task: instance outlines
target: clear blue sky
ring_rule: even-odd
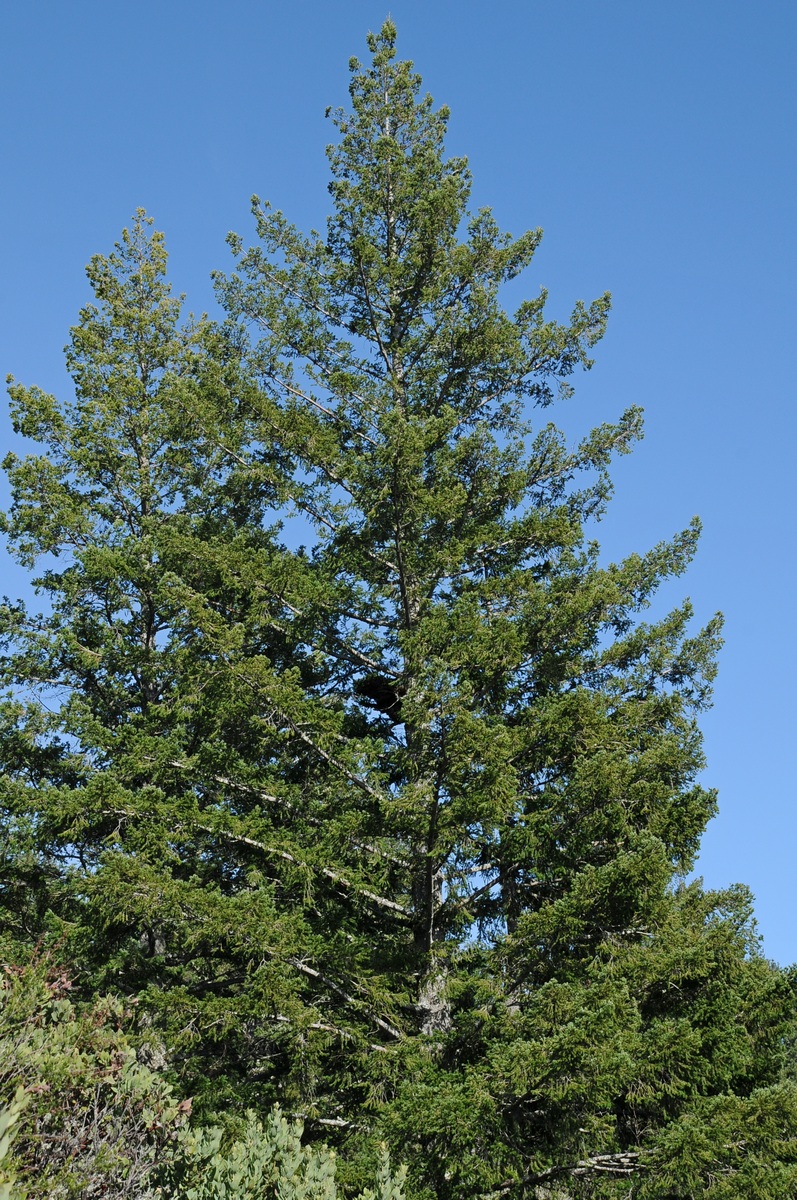
[[[795,338],[797,276],[795,102],[797,7],[793,0],[546,0],[391,0],[403,57],[414,58],[432,95],[452,108],[450,150],[469,155],[475,179],[474,202],[491,205],[500,224],[515,232],[541,224],[547,237],[523,289],[548,285],[555,313],[610,288],[616,308],[596,366],[568,407],[567,429],[610,419],[632,402],[645,405],[647,440],[616,472],[617,496],[599,534],[610,556],[646,547],[701,515],[706,528],[699,560],[666,600],[690,593],[699,614],[726,613],[726,641],[713,711],[703,720],[709,761],[706,781],[720,788],[721,811],[706,835],[699,868],[709,886],[744,881],[753,887],[766,953],[784,963],[797,959],[794,895],[797,638],[795,634]],[[195,311],[212,307],[209,270],[227,267],[226,231],[249,232],[248,200],[256,190],[303,226],[322,226],[326,211],[325,106],[346,101],[348,57],[364,53],[364,34],[387,16],[387,1],[163,0],[32,0],[3,6],[0,22],[0,215],[0,371],[57,392],[66,387],[60,349],[88,291],[82,270],[91,253],[108,251],[135,207],[145,205],[168,236],[174,281]],[[20,595],[25,581],[0,548],[1,591]]]

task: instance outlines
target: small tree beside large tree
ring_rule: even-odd
[[[478,1196],[784,1197],[797,1188],[797,1100],[787,1069],[795,1000],[789,976],[761,959],[745,890],[708,893],[686,879],[716,798],[696,781],[704,763],[696,716],[709,700],[720,621],[694,632],[689,604],[649,623],[642,618],[661,581],[684,571],[696,547],[698,524],[649,551],[603,566],[588,531],[610,500],[609,464],[641,435],[638,409],[593,430],[573,449],[543,412],[565,396],[605,330],[609,297],[578,305],[564,325],[546,317],[544,293],[506,313],[501,288],[530,265],[541,234],[503,235],[489,211],[468,212],[468,166],[443,154],[447,110],[435,110],[387,24],[369,39],[370,65],[352,62],[351,110],[332,114],[339,136],[330,151],[332,212],[325,235],[304,235],[256,199],[257,244],[230,236],[237,269],[216,279],[227,322],[183,322],[165,279],[165,248],[141,213],[112,255],[88,268],[97,303],[84,309],[68,350],[77,396],[70,406],[15,383],[11,390],[17,430],[41,444],[39,454],[6,460],[14,498],[5,529],[21,562],[45,561],[46,618],[7,604],[2,809],[8,842],[2,871],[9,946],[56,938],[91,994],[111,988],[136,997],[144,1025],[165,1040],[172,1079],[204,1117],[279,1103],[314,1136],[338,1141],[344,1184],[363,1186],[383,1139],[409,1164],[408,1196],[456,1200]],[[279,522],[295,516],[309,547],[297,546]]]

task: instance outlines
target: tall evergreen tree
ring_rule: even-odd
[[[255,331],[247,357],[260,382],[262,427],[295,457],[293,497],[317,529],[316,568],[329,584],[306,614],[316,651],[333,666],[343,734],[370,734],[377,753],[348,782],[361,794],[350,819],[357,846],[387,838],[397,857],[387,883],[410,918],[393,975],[403,977],[402,1041],[430,1039],[401,1082],[388,1085],[376,1060],[384,1127],[417,1151],[416,1173],[436,1196],[528,1187],[569,1177],[594,1191],[596,1178],[626,1182],[665,1126],[693,1102],[778,1079],[779,1024],[789,1006],[785,983],[756,957],[745,894],[708,897],[683,883],[716,798],[695,782],[703,763],[696,715],[709,699],[720,620],[692,636],[689,603],[651,625],[640,619],[662,579],[682,573],[696,548],[698,523],[651,551],[603,568],[585,530],[609,501],[609,457],[626,452],[641,430],[638,409],[590,432],[573,452],[553,424],[527,425],[529,404],[542,409],[570,393],[569,379],[604,332],[609,296],[576,307],[566,326],[545,317],[543,293],[508,316],[500,304],[500,287],[530,265],[540,234],[502,235],[489,211],[469,214],[466,162],[444,158],[445,110],[436,111],[409,64],[395,61],[395,31],[389,21],[369,43],[371,66],[352,62],[351,110],[332,115],[341,139],[330,151],[333,209],[325,238],[304,236],[256,200],[259,245],[248,250],[233,237],[239,272],[218,285],[229,314]],[[331,742],[316,747],[327,764],[335,750]]]
[[[447,111],[435,110],[408,62],[396,62],[393,24],[369,39],[370,65],[352,62],[351,112],[337,111],[328,232],[306,236],[256,200],[257,246],[231,238],[238,270],[217,280],[229,323],[183,325],[163,279],[163,242],[139,220],[114,254],[89,267],[99,304],[83,311],[69,351],[78,396],[73,408],[14,385],[17,428],[45,444],[45,454],[8,464],[15,498],[7,529],[22,561],[58,554],[42,578],[54,615],[38,622],[8,606],[3,808],[10,839],[3,891],[20,939],[54,928],[82,967],[88,986],[133,991],[168,1043],[174,1074],[205,1106],[281,1103],[314,1133],[339,1134],[350,1182],[362,1182],[383,1137],[409,1162],[412,1197],[516,1196],[783,1197],[797,1186],[794,1089],[784,1076],[793,1000],[788,978],[760,959],[744,890],[708,895],[684,881],[716,798],[695,782],[703,762],[696,715],[708,701],[720,623],[693,634],[689,604],[650,624],[642,617],[662,580],[684,571],[696,547],[697,525],[652,550],[603,567],[588,530],[610,500],[609,463],[641,434],[637,409],[591,431],[573,451],[553,424],[530,418],[564,396],[605,329],[609,297],[577,306],[565,325],[546,317],[544,293],[506,314],[500,289],[530,265],[540,234],[503,235],[488,210],[469,214],[467,163],[443,155]],[[299,513],[313,545],[291,551],[275,521]]]

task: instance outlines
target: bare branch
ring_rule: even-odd
[[[399,914],[408,920],[411,916],[410,911],[404,906],[354,883],[339,872],[327,867],[314,867],[298,859],[289,852],[277,847],[273,847],[244,835],[221,829],[215,829],[210,826],[196,824],[195,827],[214,836],[219,836],[228,841],[241,844],[268,854],[274,855],[297,866],[316,871],[337,884],[370,900],[379,906]]]
[[[644,1164],[640,1162],[640,1153],[633,1151],[625,1151],[612,1154],[598,1154],[573,1163],[554,1166],[539,1172],[530,1172],[518,1179],[508,1179],[492,1192],[480,1194],[479,1200],[496,1200],[517,1188],[523,1188],[545,1183],[564,1176],[576,1178],[591,1178],[609,1175],[617,1177],[628,1177],[644,1169]]]
[[[289,958],[285,960],[296,969],[307,976],[321,983],[343,999],[346,1003],[354,1005],[358,1003],[357,999],[348,993],[339,985],[314,968],[296,958]],[[371,1014],[372,1019],[378,1028],[396,1040],[403,1040],[403,1033],[379,1017]]]
[[[351,771],[341,762],[322,748],[307,734],[298,728],[290,718],[283,714],[284,718],[294,731],[295,735],[323,759],[338,770],[352,783],[381,804],[386,802],[386,798],[369,785],[365,779]]]
[[[277,385],[281,387],[291,394],[309,404],[334,421],[339,421],[340,417],[336,413],[302,390],[295,387],[279,376],[274,373],[271,377]],[[359,431],[356,435],[371,446],[376,447],[377,443],[363,432]]]
[[[258,852],[275,856],[298,867],[317,872],[336,884],[369,900],[378,906],[398,914],[405,920],[411,919],[411,911],[403,905],[378,894],[353,882],[340,872],[324,867],[315,867],[302,861],[289,852],[281,848],[272,846],[243,834],[195,821],[186,821],[175,828],[182,829],[189,827],[214,837],[219,837],[228,842],[245,846]],[[108,817],[123,817],[130,820],[142,815],[134,810],[114,808],[103,810],[102,815]]]
[[[371,298],[370,291],[361,258],[357,257],[357,268],[362,284],[368,310],[371,327],[381,355],[388,372],[392,375],[392,366],[390,358],[383,343],[373,303]]]

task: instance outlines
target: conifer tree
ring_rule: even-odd
[[[344,1184],[364,1186],[383,1138],[409,1166],[408,1196],[449,1200],[477,1196],[784,1196],[797,1182],[796,1098],[785,1063],[794,1005],[789,979],[759,957],[746,892],[708,894],[685,880],[716,797],[697,783],[703,760],[696,716],[709,700],[720,621],[694,632],[689,604],[651,623],[643,617],[662,580],[683,573],[695,550],[699,526],[617,564],[603,565],[589,532],[610,499],[609,464],[641,435],[638,409],[591,430],[574,450],[547,417],[604,332],[610,299],[578,304],[564,325],[546,316],[544,292],[507,314],[501,287],[530,266],[541,234],[503,235],[488,209],[470,214],[468,165],[443,153],[447,113],[422,94],[411,64],[397,61],[391,22],[369,38],[370,64],[352,61],[351,111],[336,111],[328,231],[307,236],[256,199],[257,245],[231,236],[237,271],[216,281],[229,321],[183,325],[163,279],[163,245],[139,220],[114,254],[89,268],[99,305],[84,310],[69,351],[78,397],[72,408],[14,384],[17,428],[44,444],[44,454],[8,464],[15,498],[7,529],[22,561],[58,554],[43,576],[54,614],[39,622],[8,606],[3,805],[10,844],[4,891],[18,940],[54,930],[83,971],[87,987],[132,991],[168,1042],[173,1072],[204,1113],[227,1104],[264,1110],[276,1100],[314,1136],[339,1136]],[[309,548],[290,549],[277,519],[293,512],[310,528]]]
[[[695,716],[708,702],[721,621],[692,634],[689,603],[652,624],[641,618],[662,579],[682,573],[695,551],[699,524],[647,552],[603,568],[587,531],[609,501],[611,455],[627,452],[642,429],[638,409],[592,430],[574,451],[551,423],[529,419],[570,393],[570,379],[604,332],[610,298],[577,304],[567,325],[546,318],[544,293],[506,314],[500,288],[530,265],[541,234],[504,235],[488,210],[468,213],[468,165],[443,155],[447,110],[435,110],[409,63],[395,60],[395,29],[389,22],[369,40],[370,66],[352,62],[351,110],[332,114],[340,139],[330,150],[332,212],[325,236],[306,237],[256,199],[258,246],[231,239],[239,270],[218,285],[228,312],[252,332],[246,360],[258,376],[262,427],[295,461],[291,495],[316,528],[315,568],[327,585],[304,611],[316,652],[334,669],[341,742],[366,734],[375,751],[340,781],[359,796],[351,816],[352,846],[388,844],[394,858],[383,889],[407,909],[409,923],[390,976],[402,979],[403,1013],[393,1018],[403,1042],[427,1043],[425,1059],[396,1046],[406,1077],[388,1084],[379,1058],[367,1072],[378,1081],[382,1127],[415,1152],[415,1179],[437,1197],[531,1189],[561,1181],[593,1193],[598,1179],[623,1196],[666,1124],[704,1110],[705,1098],[778,1081],[778,1029],[790,1002],[783,980],[758,959],[744,892],[708,897],[684,882],[716,798],[695,781],[704,763]],[[318,732],[318,762],[331,763],[336,746]],[[650,1195],[669,1194],[661,1182],[646,1186]]]

